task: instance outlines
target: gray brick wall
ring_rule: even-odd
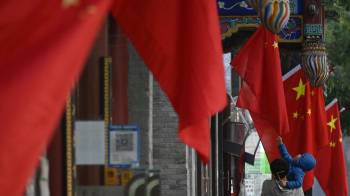
[[[148,72],[142,60],[131,46],[129,46],[129,53],[128,86],[128,109],[129,115],[128,113],[129,124],[134,124],[139,126],[141,131],[141,166],[147,167],[148,163],[148,131],[147,133],[148,127],[148,113],[149,115],[148,106]]]
[[[153,150],[154,168],[160,170],[161,182],[161,196],[186,196],[186,178],[185,145],[178,139],[177,134],[178,121],[177,116],[166,97],[159,87],[159,86],[155,80],[153,91],[153,143]],[[142,60],[130,45],[129,50],[130,59],[129,60],[129,85],[128,89],[129,109],[129,123],[139,125],[141,129],[141,167],[147,168],[148,164],[148,109],[148,71]]]

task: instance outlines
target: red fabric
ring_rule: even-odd
[[[321,88],[313,88],[306,78],[300,66],[298,66],[293,70],[284,76],[291,75],[284,81],[284,85],[290,128],[290,132],[282,135],[283,140],[291,156],[308,152],[316,156],[317,150],[328,143],[328,136],[326,130],[326,115],[324,107],[325,105],[323,91]],[[306,173],[303,184],[303,189],[307,190],[312,187],[314,177],[313,170]],[[297,91],[297,86],[304,87],[303,94],[301,90],[298,97]]]
[[[317,163],[316,167],[315,172],[316,177],[327,196],[335,196],[333,195],[342,196],[348,196],[347,173],[345,160],[344,155],[344,151],[342,141],[342,134],[340,122],[340,116],[337,101],[335,100],[326,107],[328,129],[327,130],[330,139],[328,145],[320,150],[319,151],[317,157]],[[332,125],[332,119],[334,122],[334,128]]]
[[[33,173],[39,157],[44,151],[47,144],[59,119],[70,90],[77,79],[85,58],[87,56],[93,40],[96,33],[109,5],[109,1],[103,0],[90,0],[82,1],[76,6],[63,7],[63,1],[55,0],[33,0],[29,1],[24,0],[2,1],[0,5],[0,88],[0,122],[1,130],[0,145],[0,196],[22,196],[26,185]]]
[[[223,61],[216,2],[211,0],[178,0],[174,1],[150,0],[143,2],[136,0],[116,0],[111,11],[122,28],[140,54],[174,107],[179,117],[179,136],[185,143],[195,148],[202,157],[205,162],[209,159],[210,143],[209,120],[210,116],[223,108],[226,104]]]
[[[277,134],[278,135],[289,131],[288,120],[282,81],[279,48],[273,47],[273,43],[277,43],[277,36],[272,33],[262,26],[261,25],[248,41],[240,50],[234,58],[232,62],[233,69],[238,73],[243,80],[241,88],[239,93],[237,105],[239,107],[248,109],[251,115],[258,133],[260,137],[266,153],[270,161],[279,157],[276,141]]]

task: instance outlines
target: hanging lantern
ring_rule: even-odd
[[[234,156],[240,157],[242,152],[242,150],[244,147],[244,143],[246,139],[251,132],[250,128],[249,127],[243,114],[244,110],[244,109],[236,107],[236,105],[237,97],[233,98],[233,97],[229,95],[231,99],[230,106],[230,115],[228,118],[224,120],[223,124],[225,125],[224,130],[224,131],[226,135],[223,147],[224,152],[225,152]]]
[[[290,13],[289,4],[289,0],[245,0],[248,5],[256,10],[264,26],[274,33],[279,33],[287,24],[289,19]]]
[[[287,24],[289,19],[290,13],[289,4],[289,0],[258,0],[259,4],[258,11],[263,24],[271,31],[276,34],[280,32]]]
[[[324,84],[327,80],[329,76],[329,69],[327,61],[327,55],[325,49],[325,45],[323,42],[319,41],[306,41],[303,46],[302,55],[302,66],[312,86],[316,87],[324,85]]]

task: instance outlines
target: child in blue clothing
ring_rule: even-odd
[[[316,163],[315,159],[312,155],[308,153],[300,154],[293,158],[290,155],[287,150],[286,146],[284,145],[281,137],[277,137],[277,142],[280,154],[282,158],[288,162],[290,168],[287,177],[288,181],[286,181],[281,185],[284,187],[288,189],[294,189],[298,188],[302,186],[305,173],[306,172],[311,170],[315,167]]]
[[[280,159],[275,159],[275,160],[271,162],[270,167],[272,178],[270,179],[266,179],[263,183],[262,189],[261,196],[305,196],[301,187],[297,189],[287,189],[280,186],[284,182],[282,181],[287,181],[287,175],[289,171],[289,165],[286,160]]]

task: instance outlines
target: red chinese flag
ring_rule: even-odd
[[[196,149],[206,163],[209,157],[210,146],[209,118],[216,112],[220,111],[226,104],[226,100],[224,76],[224,69],[220,34],[219,29],[219,21],[217,13],[216,1],[210,0],[178,0],[165,2],[161,0],[149,0],[145,1],[133,0],[116,0],[113,6],[112,12],[121,27],[143,58],[146,64],[151,71],[161,87],[168,97],[179,117],[179,136],[184,142]]]
[[[34,171],[40,155],[43,153],[52,133],[60,118],[66,100],[72,87],[77,79],[82,66],[109,5],[109,1],[103,0],[86,0],[82,1],[56,0],[33,0],[29,1],[23,0],[15,1],[1,1],[0,6],[0,102],[0,130],[1,134],[0,141],[0,196],[22,196],[26,185]]]
[[[285,93],[290,127],[290,132],[282,135],[283,140],[289,152],[293,156],[308,152],[315,156],[318,149],[328,143],[328,137],[325,124],[326,120],[326,115],[324,107],[325,105],[323,91],[321,88],[316,88],[312,87],[306,78],[304,73],[299,64],[289,72],[283,76]],[[313,170],[306,173],[303,184],[303,189],[307,190],[312,187],[314,177]]]
[[[251,115],[267,155],[270,161],[279,157],[276,141],[277,136],[288,131],[289,130],[287,113],[283,88],[281,70],[280,58],[278,44],[276,35],[272,33],[262,26],[261,25],[248,41],[240,50],[231,63],[235,71],[239,74],[243,81],[238,98],[237,106],[239,107],[248,109]]]
[[[317,163],[315,171],[315,175],[321,186],[323,190],[327,196],[348,196],[348,191],[346,165],[344,155],[344,151],[342,141],[342,134],[340,120],[340,116],[337,101],[336,99],[326,106],[327,120],[327,128],[330,140],[329,139],[328,145],[324,147],[318,151],[317,159]]]

